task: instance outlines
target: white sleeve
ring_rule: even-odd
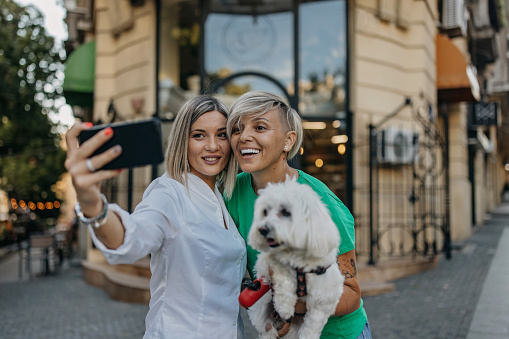
[[[116,204],[108,204],[109,213],[116,213],[121,220],[125,230],[124,243],[115,250],[109,249],[100,241],[91,228],[91,233],[94,244],[102,252],[109,263],[113,264],[132,263],[159,249],[165,241],[170,241],[177,236],[182,220],[182,208],[181,201],[168,192],[164,192],[160,189],[155,189],[147,194],[145,194],[143,199],[131,215]]]

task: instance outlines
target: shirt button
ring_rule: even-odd
[[[236,321],[234,321],[233,324],[233,326],[236,326]]]
[[[234,238],[237,239],[237,235],[234,235]]]
[[[238,265],[240,265],[240,260],[237,260],[236,263]]]

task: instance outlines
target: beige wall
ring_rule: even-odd
[[[148,0],[144,6],[138,7],[132,7],[132,25],[118,34],[113,33],[114,26],[109,6],[111,2],[104,0],[95,0],[95,7],[96,71],[94,110],[94,119],[100,119],[104,122],[111,120],[106,111],[112,99],[116,109],[122,120],[130,120],[144,118],[154,115],[156,108],[156,13],[154,0]],[[134,170],[134,178],[133,207],[141,201],[142,194],[151,179],[151,166]],[[118,196],[121,201],[115,201],[123,207],[127,208],[127,171],[118,177]],[[136,112],[132,105],[132,100],[140,100],[144,102],[141,112]]]
[[[353,29],[352,45],[350,50],[351,62],[351,107],[354,114],[354,139],[356,144],[363,143],[367,136],[367,128],[369,123],[376,123],[392,111],[404,101],[405,97],[410,97],[418,101],[421,94],[436,108],[436,88],[435,43],[437,13],[433,11],[437,6],[435,1],[428,5],[426,1],[411,1],[408,12],[409,25],[407,29],[398,27],[394,22],[381,21],[378,17],[378,0],[373,0],[351,1],[351,13]],[[397,117],[387,124],[395,123],[399,126],[405,126],[410,127],[413,123],[410,108],[405,108]],[[355,168],[366,165],[366,154],[362,153],[356,154]],[[365,178],[360,176],[354,179],[357,186],[365,183]]]
[[[112,99],[121,120],[134,120],[152,116],[156,110],[156,15],[155,0],[147,0],[145,5],[140,7],[132,7],[131,26],[117,34],[113,33],[114,26],[112,18],[120,12],[109,13],[112,2],[107,0],[94,0],[95,32],[88,39],[96,38],[96,66],[94,100],[94,120],[100,119],[104,122],[109,122],[111,117],[107,115],[107,109]],[[142,194],[151,180],[151,166],[134,169],[133,178],[134,185],[133,198],[133,209],[141,200]],[[127,184],[128,171],[124,171],[117,179],[117,191],[115,203],[119,204],[122,208],[127,208]],[[104,262],[104,257],[96,250],[90,250],[86,252],[87,260],[97,262]],[[137,113],[133,107],[132,100],[140,100],[144,102],[142,109]],[[88,249],[93,246],[88,238]],[[125,7],[129,10],[130,6]]]
[[[95,0],[96,73],[94,115],[95,119],[100,118],[104,121],[108,120],[106,114],[109,103],[112,98],[119,114],[125,119],[134,119],[155,114],[156,68],[156,24],[155,1],[149,0],[143,7],[133,7],[132,17],[133,21],[132,27],[123,31],[116,36],[112,34],[112,23],[107,0]],[[144,106],[141,113],[136,114],[130,101],[134,99],[144,99]]]
[[[496,146],[497,142],[496,137],[496,126],[491,126],[483,131],[493,144],[493,149],[490,153],[486,153],[481,147],[477,147],[474,159],[475,204],[475,225],[479,226],[483,225],[486,217],[490,217],[487,215],[496,208],[501,201],[501,194],[504,183],[503,174],[504,171],[501,156],[498,151]]]
[[[393,126],[422,133],[416,125],[412,115],[424,101],[431,104],[436,115],[436,68],[435,37],[437,32],[436,23],[438,19],[437,1],[405,1],[398,14],[396,1],[361,0],[350,1],[351,35],[350,55],[351,65],[351,108],[354,113],[353,133],[354,155],[354,214],[356,218],[358,246],[369,246],[365,239],[369,237],[369,231],[367,225],[368,219],[356,217],[369,215],[369,197],[366,188],[369,178],[368,127],[369,123],[376,124],[404,102],[407,96],[416,102],[412,107],[406,107],[395,117],[379,128]],[[380,205],[383,212],[410,214],[411,206],[397,199],[407,200],[404,193],[389,200],[381,196]],[[394,182],[407,179],[410,165],[405,169],[387,169],[379,172],[381,181]],[[394,4],[382,14],[380,6],[381,2]],[[400,25],[403,18],[405,25]]]
[[[468,157],[467,112],[467,107],[466,103],[447,105],[449,117],[449,152],[450,206],[451,241],[463,241],[469,238],[472,232],[471,206],[471,185],[469,179]]]

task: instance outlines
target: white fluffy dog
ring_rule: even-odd
[[[272,324],[274,320],[271,316],[274,309],[284,321],[288,321],[294,316],[297,299],[305,300],[307,311],[304,318],[297,317],[293,320],[290,331],[285,338],[319,338],[322,330],[328,319],[334,312],[343,290],[344,279],[339,270],[337,259],[340,238],[338,230],[332,220],[326,206],[322,203],[318,194],[308,185],[298,184],[295,179],[288,178],[284,183],[268,185],[265,189],[260,191],[260,195],[255,204],[253,223],[248,236],[248,243],[260,252],[255,268],[257,278],[262,278],[265,284],[272,284],[273,293],[268,292],[248,310],[251,321],[260,334],[260,338],[278,338],[275,327],[266,333],[267,325]],[[272,271],[272,276],[269,275],[269,267]]]

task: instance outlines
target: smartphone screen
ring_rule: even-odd
[[[95,151],[93,155],[99,154],[116,145],[121,145],[122,149],[122,153],[120,156],[99,169],[111,169],[130,168],[161,163],[164,159],[162,148],[161,127],[160,119],[156,118],[148,119],[143,120],[97,125],[88,130],[82,131],[78,138],[80,145],[100,131],[108,127],[113,129],[113,137]]]

